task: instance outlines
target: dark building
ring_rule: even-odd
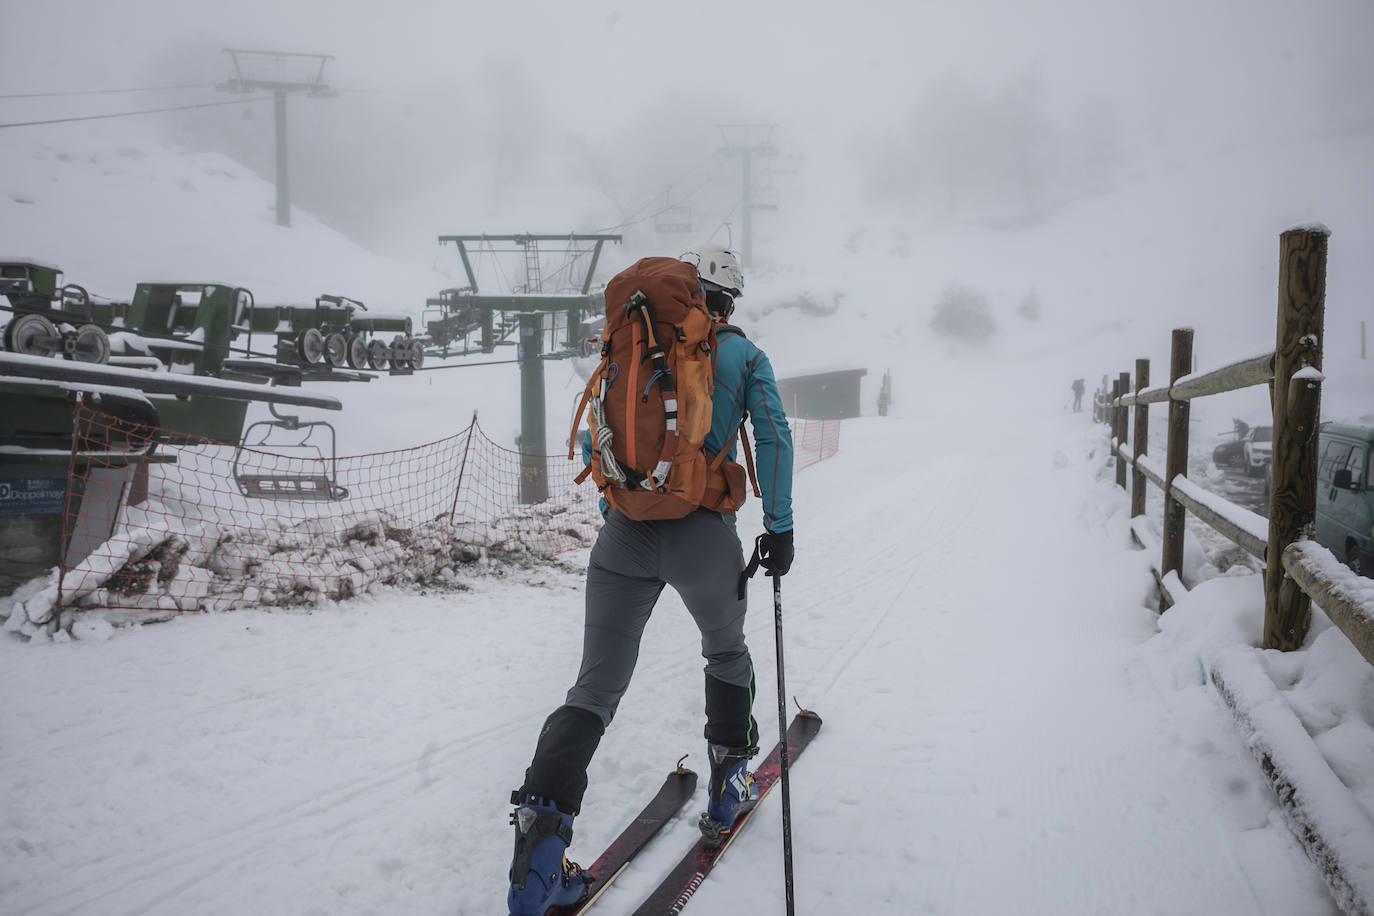
[[[861,378],[867,374],[867,369],[847,369],[779,379],[778,385],[783,404],[789,416],[804,419],[841,419],[861,416]]]

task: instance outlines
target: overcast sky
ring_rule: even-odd
[[[0,35],[0,93],[216,81],[228,75],[227,46],[333,54],[325,75],[344,94],[329,103],[300,102],[293,128],[298,195],[329,216],[359,225],[385,201],[414,198],[456,180],[454,194],[471,194],[474,174],[504,188],[577,185],[607,206],[588,221],[623,214],[658,194],[680,195],[721,170],[719,123],[775,123],[778,151],[809,159],[808,176],[874,197],[911,195],[927,207],[967,208],[992,219],[1024,214],[987,212],[992,198],[1032,210],[1144,157],[1266,142],[1290,129],[1305,133],[1369,127],[1374,116],[1374,4],[1367,0],[1154,0],[1129,4],[1086,0],[883,0],[659,3],[600,0],[463,3],[339,0],[0,0],[7,28]],[[177,122],[183,132],[270,171],[269,108],[232,120],[222,110]],[[104,97],[63,100],[63,114],[147,107],[149,98]]]

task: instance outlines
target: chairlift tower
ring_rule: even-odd
[[[722,133],[724,144],[717,152],[721,155],[739,155],[742,163],[742,217],[741,262],[744,267],[752,266],[752,213],[754,209],[776,209],[776,200],[771,200],[762,205],[756,204],[753,199],[752,174],[752,161],[754,156],[772,156],[778,153],[772,142],[772,135],[777,125],[767,124],[737,124],[733,125],[717,125]]]
[[[521,411],[519,500],[523,504],[540,503],[547,499],[544,361],[578,355],[579,330],[585,317],[604,312],[604,294],[591,288],[604,243],[622,241],[621,235],[571,234],[524,234],[506,235],[441,235],[438,242],[456,244],[471,294],[470,301],[481,318],[483,352],[491,352],[517,330],[516,352],[521,374]],[[481,294],[473,263],[474,255],[520,255],[525,281],[503,295]],[[564,265],[547,274],[541,266],[541,253],[564,255]],[[580,279],[573,275],[582,257],[590,255]],[[569,291],[562,293],[544,291],[547,284]]]
[[[324,68],[333,55],[236,49],[223,49],[230,57],[235,75],[217,87],[221,91],[244,93],[265,90],[273,92],[275,117],[276,173],[276,221],[279,226],[290,227],[290,203],[287,158],[287,116],[286,99],[289,92],[302,92],[319,97],[331,97],[337,94],[324,80]],[[294,70],[302,75],[299,79],[260,79],[251,68],[264,65],[280,76]]]

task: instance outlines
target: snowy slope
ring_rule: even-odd
[[[413,263],[388,261],[371,254],[303,211],[294,210],[290,229],[276,226],[274,185],[226,157],[211,153],[192,154],[140,132],[135,124],[66,125],[36,133],[30,130],[4,131],[0,139],[0,254],[35,257],[64,269],[66,281],[81,284],[94,294],[127,301],[138,282],[221,282],[247,287],[260,303],[311,302],[322,292],[362,299],[372,310],[419,315],[425,298],[450,282],[431,268],[433,251],[416,252]]]
[[[1037,230],[910,229],[870,216],[809,223],[829,258],[796,241],[742,300],[747,325],[780,367],[835,362],[895,373],[894,416],[845,423],[840,454],[797,477],[798,563],[784,583],[789,692],[827,720],[793,776],[799,912],[1332,914],[1335,908],[1204,675],[1203,659],[1217,641],[1198,621],[1223,617],[1233,646],[1258,633],[1258,578],[1234,567],[1237,586],[1157,627],[1146,555],[1130,549],[1125,497],[1103,480],[1103,430],[1065,409],[1070,379],[1124,370],[1141,354],[1160,361],[1185,288],[1191,302],[1215,304],[1201,358],[1251,351],[1271,321],[1277,233],[1293,221],[1290,202],[1255,203],[1230,162],[1193,163],[1186,183],[1161,175],[1071,208]],[[7,913],[487,913],[499,911],[509,853],[507,793],[519,782],[541,722],[575,676],[581,631],[580,555],[559,566],[470,572],[461,591],[415,595],[389,590],[305,613],[246,611],[118,632],[88,618],[71,641],[0,642],[0,788],[0,909]],[[116,153],[117,173],[100,178],[101,163],[43,161],[24,186],[33,241],[5,217],[0,244],[54,260],[98,292],[144,277],[145,252],[249,286],[256,278],[219,275],[229,262],[169,216],[212,194],[200,217],[236,206],[245,177],[209,176],[209,160],[168,156],[156,170]],[[698,639],[678,600],[667,594],[645,638],[638,674],[594,763],[573,857],[592,860],[681,754],[703,767]],[[343,452],[405,447],[461,428],[475,409],[512,435],[518,383],[514,365],[382,380],[344,390]],[[280,246],[265,185],[249,182],[258,199],[224,229],[224,251],[247,251],[265,289],[322,291],[299,275],[304,250],[322,276],[383,287],[397,272],[301,217],[302,247]],[[772,804],[697,895],[700,912],[771,913],[781,908],[780,826]],[[1315,188],[1310,207],[1333,226],[1329,317],[1357,316],[1371,231],[1367,189]],[[1332,651],[1326,638],[1319,661],[1341,689],[1295,680],[1315,722],[1334,709],[1345,728],[1327,740],[1345,761],[1358,760],[1371,712],[1342,698],[1368,696],[1368,666]],[[976,284],[991,296],[1004,332],[984,347],[949,346],[926,331],[930,305],[949,282]],[[692,835],[696,801],[600,905],[607,914],[628,912]],[[773,626],[764,585],[755,584],[748,633],[758,670],[764,742],[775,737]],[[1327,404],[1351,413],[1374,392],[1374,374],[1351,358],[1347,334],[1329,347]],[[32,191],[51,170],[104,196],[98,223],[62,230],[67,211]],[[766,306],[803,287],[843,290],[851,309],[823,319]],[[1211,240],[1253,232],[1256,246],[1226,241],[1226,261],[1250,268],[1211,271],[1186,217],[1207,213]],[[551,446],[575,384],[560,364],[548,371]],[[1014,307],[1032,286],[1047,304],[1040,323],[1021,320]],[[1230,426],[1224,405],[1194,414],[1204,434]],[[1366,142],[1317,143],[1322,156],[1363,156]],[[189,168],[201,196],[161,180]],[[760,527],[756,502],[740,518],[746,537]],[[843,240],[858,223],[871,227],[850,252]]]
[[[1331,913],[1318,878],[1281,824],[1256,769],[1199,676],[1179,677],[1148,653],[1154,627],[1143,555],[1128,552],[1122,498],[1091,482],[1101,438],[1076,414],[1034,415],[1020,431],[1042,435],[1015,466],[993,453],[959,455],[923,448],[921,427],[903,419],[849,424],[840,455],[797,479],[803,559],[784,583],[790,692],[827,718],[821,736],[793,773],[800,912]],[[576,671],[581,599],[576,571],[553,569],[469,579],[470,592],[424,596],[385,593],[304,615],[253,612],[181,619],[169,625],[68,644],[3,647],[8,808],[0,844],[8,863],[0,893],[13,913],[242,913],[493,912],[508,859],[505,795],[521,776],[540,721]],[[699,660],[690,619],[670,594],[647,633],[637,677],[595,761],[575,851],[590,859],[681,753],[701,767]],[[781,891],[776,808],[741,839],[694,905],[706,912],[774,913]],[[694,831],[690,811],[603,902],[606,913],[627,912]],[[771,621],[762,586],[748,630],[758,668],[764,741],[774,733]],[[851,490],[854,478],[883,479],[890,487]]]

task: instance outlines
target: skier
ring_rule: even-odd
[[[580,867],[565,856],[587,784],[587,767],[630,682],[644,628],[665,584],[676,589],[700,630],[705,667],[706,739],[711,769],[707,809],[701,827],[726,835],[759,798],[747,762],[757,753],[758,727],[752,713],[755,677],[744,635],[746,604],[740,579],[745,566],[733,516],[699,508],[683,518],[637,522],[602,504],[604,523],[591,553],[586,581],[584,642],[580,673],[562,705],[545,720],[523,786],[512,794],[515,844],[507,905],[511,916],[543,915],[549,907],[575,903],[587,893],[588,883]],[[794,556],[791,503],[792,439],[769,359],[739,329],[727,324],[745,281],[737,256],[721,245],[701,244],[679,257],[695,266],[718,332],[711,426],[704,447],[712,455],[731,442],[729,458],[734,459],[733,435],[748,412],[754,436],[765,529],[756,542],[761,567],[781,575],[789,571]],[[583,458],[590,462],[591,443],[584,437]]]
[[[1085,383],[1084,379],[1074,379],[1071,386],[1074,398],[1073,403],[1073,412],[1080,412],[1082,408],[1082,400],[1085,390]]]

